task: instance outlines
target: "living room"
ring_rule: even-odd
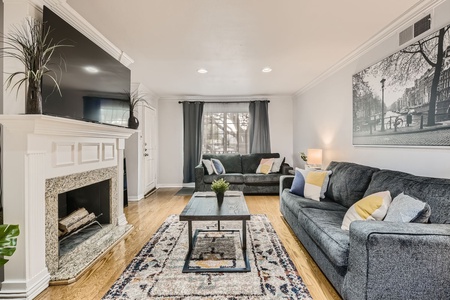
[[[438,107],[435,114],[443,116],[438,125],[428,126],[426,116],[411,111],[420,109],[419,105],[410,105],[412,124],[405,113],[403,121],[382,113],[374,114],[375,125],[358,123],[359,113],[355,107],[355,78],[365,70],[421,39],[426,38],[450,23],[450,1],[402,1],[395,3],[360,4],[357,0],[343,5],[347,18],[354,14],[354,20],[341,19],[336,12],[338,4],[323,3],[328,9],[305,3],[262,4],[253,2],[241,5],[236,1],[214,5],[200,1],[194,5],[175,3],[147,3],[146,10],[152,10],[149,27],[158,27],[161,22],[161,34],[155,30],[146,38],[151,42],[166,45],[165,51],[159,47],[154,51],[138,49],[132,36],[144,37],[145,26],[131,31],[117,29],[125,20],[114,22],[114,14],[121,12],[129,23],[139,7],[122,12],[123,6],[111,4],[111,9],[101,13],[106,1],[4,1],[2,6],[3,26],[16,24],[28,16],[41,16],[44,4],[98,44],[131,70],[132,88],[144,94],[153,115],[149,118],[144,107],[138,109],[137,117],[141,123],[138,132],[123,128],[101,130],[93,125],[89,129],[64,120],[51,126],[46,116],[36,121],[33,134],[53,135],[30,147],[24,144],[26,134],[12,147],[3,142],[2,151],[10,151],[16,147],[26,147],[27,159],[21,158],[21,165],[45,169],[46,175],[40,177],[38,169],[20,170],[12,177],[20,183],[16,191],[29,192],[23,181],[47,182],[50,178],[69,176],[63,181],[55,181],[55,185],[64,186],[79,174],[94,182],[100,178],[113,181],[120,191],[124,186],[117,178],[123,177],[123,157],[127,158],[128,194],[128,207],[116,209],[111,218],[120,225],[131,225],[124,238],[111,246],[103,257],[94,262],[72,284],[48,287],[48,277],[39,272],[45,269],[46,247],[52,244],[42,242],[36,249],[26,230],[35,223],[22,221],[30,216],[18,211],[29,209],[26,203],[13,209],[13,213],[21,216],[16,220],[10,216],[3,217],[9,223],[26,224],[19,235],[18,249],[5,266],[5,275],[9,282],[0,289],[0,298],[33,299],[88,299],[113,298],[110,290],[127,267],[171,215],[180,215],[192,195],[174,195],[182,188],[192,188],[195,183],[183,179],[183,106],[180,102],[232,103],[268,100],[268,115],[270,123],[270,152],[279,153],[291,167],[306,167],[299,154],[313,148],[322,149],[322,168],[326,169],[332,161],[349,162],[376,168],[406,172],[414,175],[449,179],[448,154],[449,139],[444,130],[429,130],[432,126],[447,125],[446,112]],[[252,215],[266,214],[296,268],[307,291],[297,298],[332,299],[349,298],[340,292],[324,270],[314,260],[283,219],[280,210],[280,195],[246,195],[245,200]],[[18,92],[5,87],[2,99],[2,125],[17,127],[15,117],[25,112],[25,89]],[[413,138],[390,144],[384,140],[360,140],[361,132],[365,130],[375,137],[386,137],[381,133],[380,124],[396,138],[407,136],[402,133],[416,126],[424,127],[430,136],[439,134],[438,140],[426,144],[422,138],[416,144]],[[399,33],[426,17],[430,28],[399,45]],[[221,21],[229,26],[215,36],[213,28],[200,32],[217,44],[211,45],[190,34],[190,30]],[[328,17],[347,26],[332,28],[330,23],[308,27],[305,23],[297,24],[296,18],[302,18],[311,11],[308,21]],[[382,80],[378,79],[372,88],[379,97],[378,101],[389,101],[390,82]],[[66,154],[56,157],[56,167],[48,157],[58,150],[86,154],[84,165]],[[259,33],[254,27],[255,18],[268,16],[270,11],[277,15],[275,21],[266,22]],[[199,14],[196,9],[210,15],[183,28],[189,13]],[[258,34],[250,53],[243,42],[252,34]],[[307,30],[327,37],[313,40],[311,35],[300,35]],[[209,297],[240,297],[227,291]],[[11,72],[11,65],[2,59],[1,66],[5,73]],[[261,51],[262,55],[254,59],[258,48],[264,48],[269,44],[280,44]],[[39,225],[36,230],[44,236],[49,226]],[[46,194],[45,186],[33,186],[39,194]],[[182,20],[174,25],[166,20],[170,18]],[[265,35],[272,37],[270,42],[260,42]],[[266,66],[273,68],[272,72],[260,72]],[[206,74],[197,73],[198,68],[207,68]],[[31,208],[40,212],[45,208],[35,205]],[[232,23],[247,17],[248,23]],[[119,204],[126,198],[118,193]],[[98,162],[90,155],[101,155]],[[80,138],[79,131],[90,132]],[[147,126],[152,128],[147,141]],[[238,38],[226,35],[241,33]],[[352,27],[361,29],[341,32]],[[189,300],[195,293],[183,296]],[[144,64],[140,58],[149,56]],[[145,18],[145,12],[141,12],[139,18]],[[20,250],[20,243],[28,245]],[[308,10],[298,9],[303,4]],[[448,49],[443,56],[450,57]],[[21,130],[31,124],[19,126]],[[292,20],[281,24],[282,19]],[[184,43],[176,44],[176,38]],[[15,136],[6,137],[13,141]],[[29,264],[23,261],[35,260]]]

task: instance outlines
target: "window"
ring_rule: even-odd
[[[203,115],[203,130],[202,153],[211,153],[215,154],[232,153],[238,153],[245,154],[249,153],[248,122],[249,122],[248,103],[237,104],[215,103],[211,104],[206,102]]]

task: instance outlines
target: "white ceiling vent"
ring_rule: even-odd
[[[429,14],[412,25],[408,27],[399,33],[399,45],[401,45],[418,36],[427,31],[431,28],[431,15]]]

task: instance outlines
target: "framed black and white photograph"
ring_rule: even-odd
[[[425,146],[450,146],[450,24],[415,42],[377,63],[353,75],[353,145]]]

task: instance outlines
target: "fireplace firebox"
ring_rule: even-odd
[[[110,180],[106,180],[97,183],[62,193],[58,195],[58,218],[60,219],[81,208],[85,208],[90,213],[94,213],[97,218],[97,221],[101,224],[110,224]]]

